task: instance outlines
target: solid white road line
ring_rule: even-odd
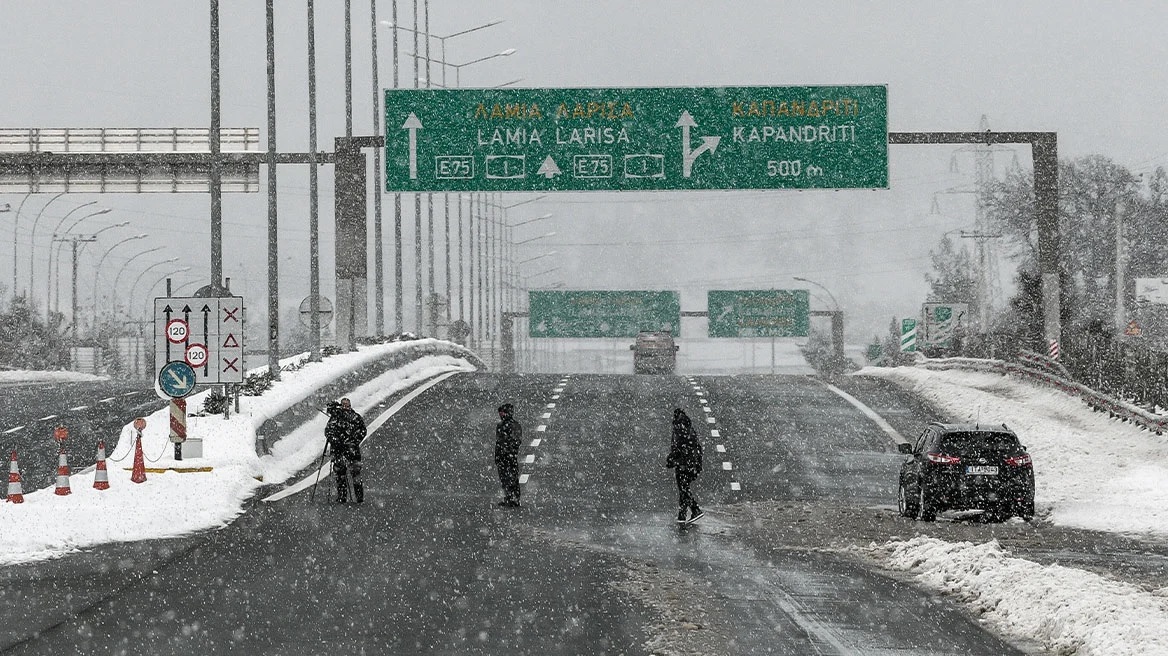
[[[741,489],[741,485],[737,482],[731,482],[730,486],[731,490],[736,491],[740,491]]]
[[[462,372],[454,371],[442,374],[424,383],[404,396],[367,426],[367,439],[394,414],[419,395],[431,387],[456,374]],[[325,464],[315,473],[263,499],[264,502],[270,502],[277,501],[309,488],[317,481],[331,473],[331,462]]]
[[[556,407],[556,404],[554,403],[550,403],[546,404],[546,408],[547,408],[551,409]]]
[[[81,405],[83,406],[72,407],[74,408],[69,408],[70,411],[79,411],[87,409],[90,406]]]
[[[731,462],[725,461],[726,462],[722,462],[722,469],[727,471],[731,471],[733,469],[732,464]]]
[[[882,417],[868,406],[844,391],[833,385],[824,381],[817,379],[819,383],[835,393],[855,407],[862,413],[877,424],[895,443],[908,443],[908,441]]]
[[[712,416],[707,418],[707,423],[714,424],[712,423],[716,423],[716,419]]]
[[[521,484],[525,484],[527,483],[529,479],[529,475],[527,474],[521,474],[519,478],[519,483]]]

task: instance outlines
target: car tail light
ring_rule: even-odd
[[[929,461],[940,464],[959,464],[962,460],[958,457],[952,456],[940,453],[927,453],[926,456]]]
[[[1027,467],[1032,466],[1032,460],[1030,454],[1023,454],[1005,460],[1006,464],[1017,467]]]

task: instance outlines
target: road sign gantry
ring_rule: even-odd
[[[867,86],[478,89],[390,89],[385,92],[386,147],[386,190],[399,192],[514,191],[576,191],[851,188],[886,188],[888,184],[887,87]]]

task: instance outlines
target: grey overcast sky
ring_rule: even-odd
[[[1061,158],[1101,153],[1140,173],[1168,162],[1168,134],[1162,129],[1168,76],[1168,5],[1153,1],[877,2],[510,0],[483,2],[431,0],[430,32],[442,36],[500,19],[500,25],[447,40],[446,57],[456,64],[515,47],[517,53],[462,69],[462,86],[492,86],[522,77],[521,86],[683,86],[885,84],[889,89],[889,130],[975,130],[984,114],[993,129],[1058,131]],[[679,289],[685,309],[703,309],[705,289],[795,287],[792,275],[806,276],[826,285],[853,316],[852,342],[883,329],[891,316],[912,316],[924,297],[928,252],[944,232],[972,226],[974,205],[968,191],[973,183],[973,156],[967,148],[894,146],[890,150],[890,190],[615,194],[558,194],[513,210],[514,222],[551,212],[554,219],[517,229],[520,239],[556,230],[557,236],[520,246],[523,259],[554,248],[560,270],[530,281],[534,285],[561,282],[574,289]],[[0,14],[5,44],[0,65],[0,127],[134,127],[205,126],[209,123],[208,5],[204,0],[2,0]],[[205,275],[208,267],[208,199],[203,195],[77,196],[46,217],[90,199],[114,210],[90,225],[127,220],[152,235],[142,248],[158,245]],[[222,1],[223,126],[265,126],[264,2]],[[281,151],[307,147],[305,2],[277,0],[279,138]],[[226,198],[225,273],[256,309],[264,305],[265,194]],[[343,133],[343,1],[316,0],[320,145]],[[280,177],[282,304],[295,305],[307,292],[307,174],[290,166]],[[355,132],[372,130],[368,0],[353,0]],[[331,170],[321,175],[324,293],[331,296]],[[379,32],[381,86],[393,84],[390,31]],[[411,34],[401,33],[401,86],[412,86]],[[413,261],[406,247],[407,327],[412,326]],[[413,1],[398,1],[398,23],[413,24]],[[1007,151],[994,156],[999,175],[1016,157]],[[390,20],[391,1],[378,0],[379,19]],[[11,249],[0,248],[0,272],[11,265]],[[1029,169],[1029,149],[1018,147],[1017,162]],[[11,193],[0,198],[16,207],[22,196]],[[523,269],[529,275],[547,266],[534,262]],[[412,215],[407,215],[407,244],[412,244]],[[388,203],[386,252],[392,248]]]

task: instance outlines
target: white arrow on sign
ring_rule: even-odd
[[[177,391],[184,391],[190,387],[191,381],[179,375],[172,369],[167,372],[175,383]]]
[[[412,111],[408,116],[402,128],[409,131],[409,157],[410,179],[417,179],[418,175],[417,168],[417,130],[422,129],[423,125]]]
[[[563,173],[553,158],[550,155],[546,157],[541,166],[537,171],[537,175],[543,175],[545,178],[550,179]]]
[[[691,151],[690,140],[690,128],[697,125],[692,116],[687,110],[683,110],[675,127],[682,127],[683,178],[691,178],[692,166],[697,157],[706,152],[714,153],[720,141],[721,136],[702,136],[703,145]]]

